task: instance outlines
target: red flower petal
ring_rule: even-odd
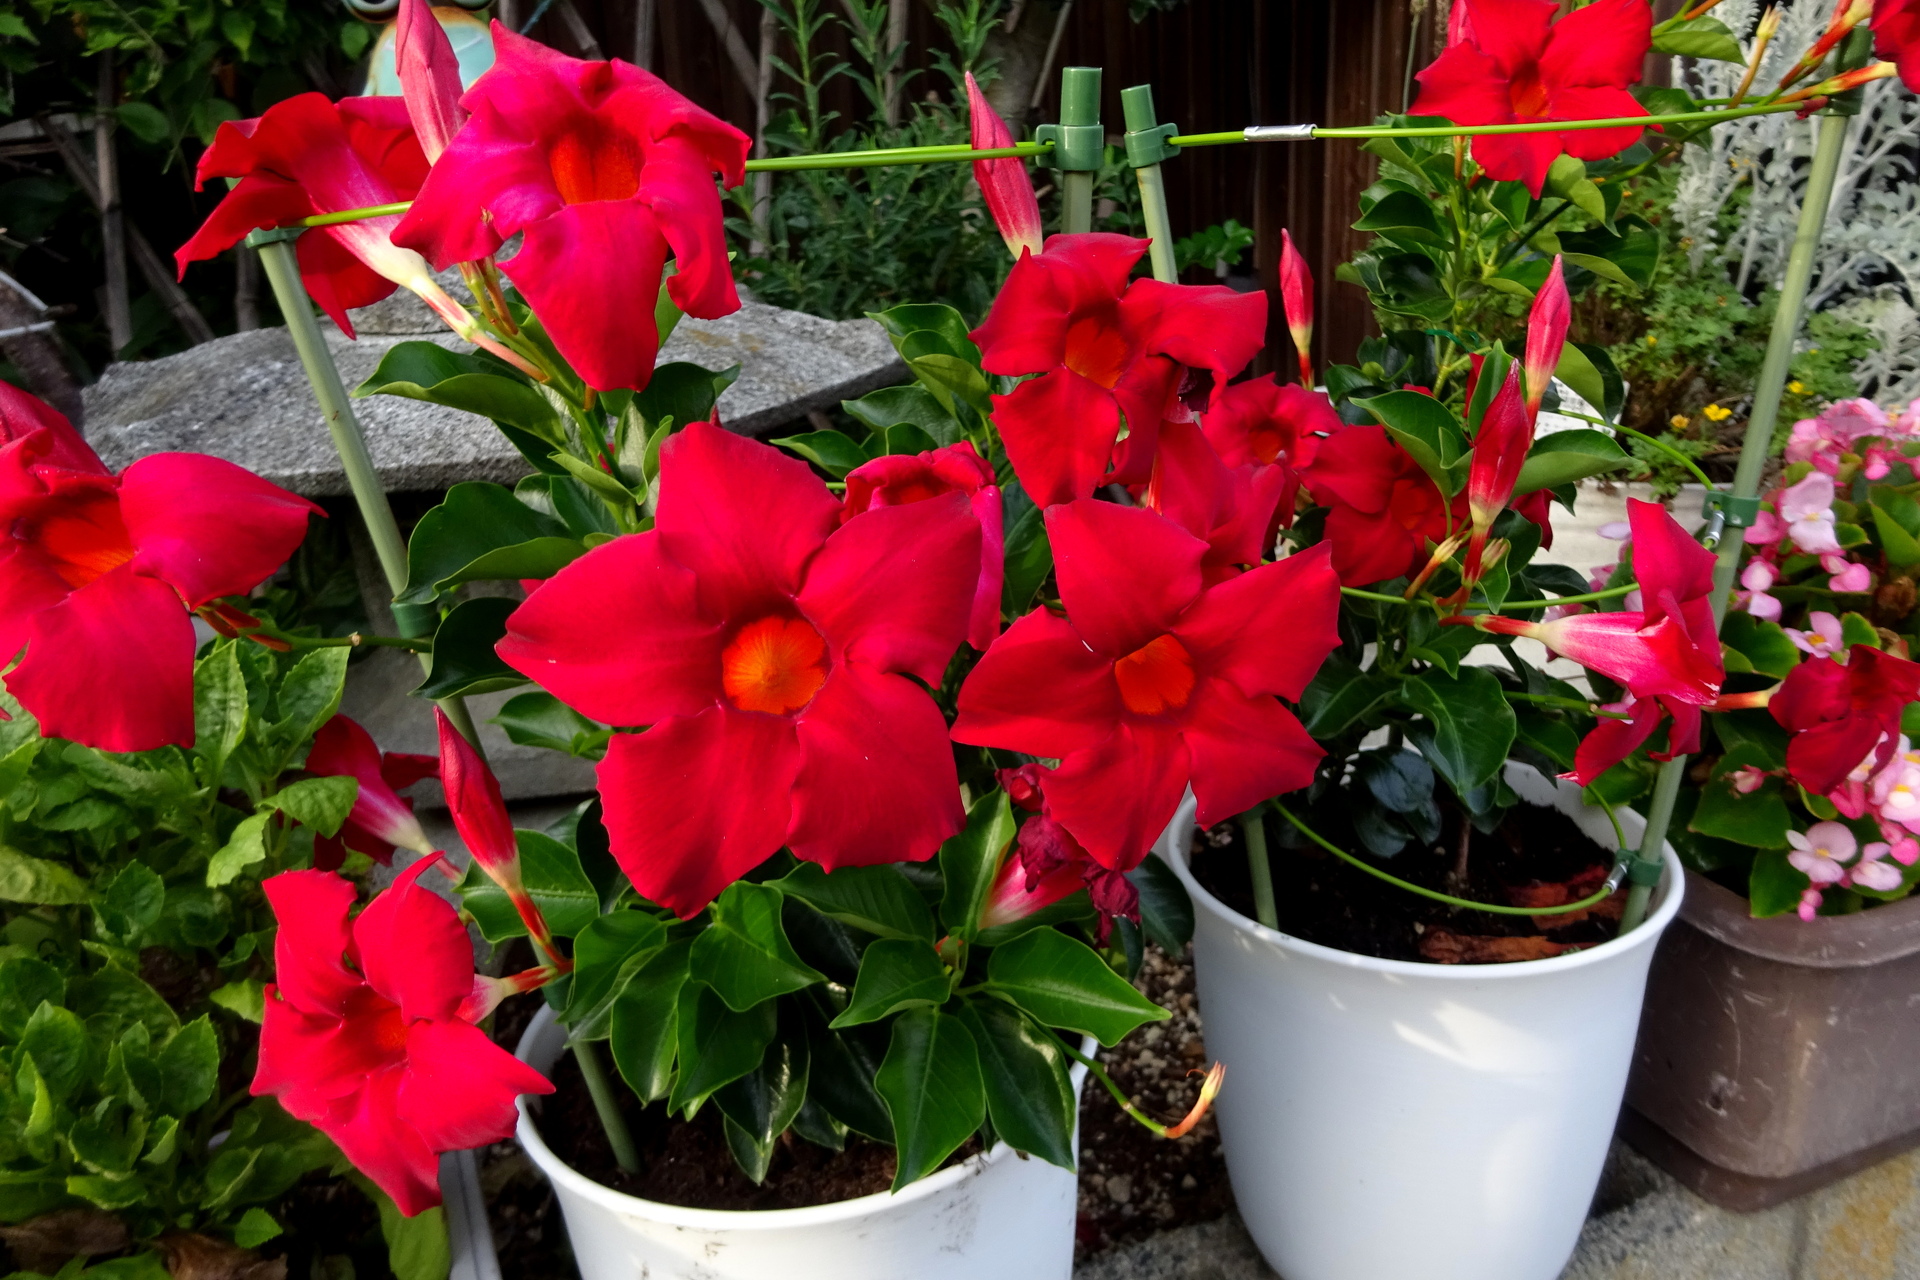
[[[803,461],[715,426],[695,422],[673,436],[662,450],[660,495],[655,523],[668,555],[695,574],[698,599],[709,616],[746,621],[798,594],[807,561],[838,525],[839,504]],[[551,581],[535,598],[554,589]]]
[[[345,776],[355,778],[360,785],[350,815],[336,841],[384,862],[389,861],[394,847],[402,844],[423,853],[431,851],[409,804],[398,796],[384,775],[382,753],[366,730],[347,716],[335,714],[316,733],[304,767],[315,776]],[[317,836],[316,847],[327,838]]]
[[[1536,198],[1540,195],[1552,164],[1563,151],[1562,139],[1572,136],[1558,133],[1507,134],[1474,137],[1472,144],[1472,157],[1485,171],[1487,176],[1495,180],[1521,182]]]
[[[941,711],[926,693],[902,677],[879,674],[855,662],[837,667],[808,708],[797,717],[798,742],[804,760],[793,785],[793,817],[788,842],[795,855],[833,870],[845,866],[925,860],[966,823],[951,749]]]
[[[1596,0],[1561,17],[1553,26],[1538,60],[1542,76],[1556,89],[1564,86],[1613,87],[1628,99],[1623,86],[1640,81],[1652,37],[1653,13],[1647,0]],[[1634,100],[1636,110],[1583,114],[1585,118],[1605,118],[1611,115],[1643,114],[1645,110]]]
[[[1125,722],[1105,741],[1067,756],[1047,780],[1046,792],[1049,811],[1075,836],[1098,863],[1113,870],[1128,871],[1140,863],[1173,816],[1189,780],[1189,751],[1178,731],[1166,726]]]
[[[698,610],[693,573],[666,555],[660,532],[622,537],[598,547],[564,568],[508,616],[507,635],[495,646],[498,656],[564,702],[592,718],[618,725],[644,725],[672,716],[691,715],[713,705],[720,694],[721,629]]]
[[[1179,620],[1172,631],[1192,653],[1198,668],[1232,682],[1246,696],[1276,694],[1296,701],[1338,643],[1339,582],[1331,566],[1330,549],[1323,543],[1210,588]]]
[[[395,1066],[370,1076],[355,1100],[354,1108],[341,1117],[312,1121],[331,1137],[351,1163],[388,1193],[404,1216],[414,1216],[441,1203],[438,1157],[413,1126],[408,1109],[399,1095],[405,1072]]]
[[[521,251],[500,265],[540,318],[559,351],[589,385],[598,389],[645,388],[650,377],[659,344],[651,305],[622,306],[617,324],[608,314],[608,299],[649,299],[656,296],[669,247],[650,209],[637,200],[575,203],[526,228]]]
[[[1408,112],[1415,117],[1441,117],[1460,125],[1512,123],[1512,106],[1506,77],[1494,60],[1470,43],[1450,45],[1415,77],[1422,88]],[[1456,6],[1455,13],[1461,13],[1463,6]]]
[[[362,985],[357,985],[345,1016],[309,1014],[300,1010],[284,998],[285,990],[270,983],[266,988],[257,1070],[249,1088],[255,1096],[274,1095],[289,1113],[316,1124],[353,1109],[354,1099],[369,1076],[394,1066],[402,1057],[397,1047],[380,1043],[379,1031],[395,1036],[405,1030],[396,1010]]]
[[[1553,20],[1560,7],[1552,0],[1459,0],[1460,6],[1468,11],[1465,21],[1471,30],[1470,39],[1475,47],[1494,61],[1506,78],[1510,78],[1535,64],[1548,44]]]
[[[726,887],[773,854],[787,840],[794,783],[803,762],[792,719],[714,707],[696,716],[668,719],[642,734],[616,734],[598,774],[612,854],[643,896],[690,919]]]
[[[864,663],[882,671],[909,672],[936,686],[967,630],[980,564],[980,524],[966,498],[956,491],[928,501],[872,510],[847,522],[830,536],[808,568],[797,604],[837,648],[839,661]]]
[[[981,658],[960,689],[957,718],[950,733],[955,741],[975,745],[993,745],[1033,755],[1058,758],[1097,743],[1117,725],[1121,706],[1111,659],[1095,654],[1065,620],[1040,608],[1015,621]]]
[[[1651,114],[1625,88],[1569,86],[1552,90],[1549,111],[1554,119],[1600,119],[1641,116]],[[1544,136],[1557,138],[1560,148],[1570,155],[1583,160],[1598,160],[1612,157],[1640,140],[1646,131],[1637,125],[1616,128],[1579,130]]]
[[[192,678],[194,640],[191,622],[173,588],[122,565],[33,616],[26,655],[5,680],[9,691],[38,719],[43,733],[113,752],[145,751],[167,745],[191,747],[195,735]]]
[[[1019,384],[1011,393],[993,398],[993,420],[999,428],[1010,461],[1029,497],[1042,508],[1088,496],[1106,479],[1121,421],[1120,408],[1112,393],[1064,366]]]
[[[312,1015],[344,1016],[351,998],[365,985],[361,977],[347,967],[346,959],[353,945],[348,916],[357,896],[353,883],[331,873],[305,870],[280,873],[261,884],[279,924],[275,939],[275,970],[281,998],[293,1008]]]
[[[983,364],[988,372],[1013,375],[1041,372],[1061,366],[1065,359],[1069,324],[1077,312],[1116,304],[1127,288],[1130,270],[1148,250],[1147,240],[1105,233],[1050,236],[1042,253],[1025,257],[1015,264],[984,322],[970,335],[982,350]]]
[[[41,610],[58,604],[70,594],[71,588],[55,574],[42,556],[17,542],[0,542],[0,668],[10,663],[30,638],[34,616]]]
[[[516,1097],[523,1094],[552,1094],[555,1087],[543,1075],[494,1042],[478,1028],[459,1020],[416,1021],[408,1028],[406,1046],[407,1064],[397,1092],[401,1117],[433,1151],[465,1150],[512,1138],[517,1119]]]
[[[665,282],[668,295],[683,312],[697,317],[716,318],[738,311],[740,304],[729,261],[720,196],[712,178],[709,158],[687,140],[672,137],[648,150],[636,200],[651,208],[654,221],[671,248],[678,270]]]
[[[1140,334],[1143,352],[1167,356],[1186,367],[1211,371],[1215,388],[1224,388],[1230,379],[1242,371],[1264,344],[1269,300],[1264,290],[1242,293],[1223,285],[1189,286],[1144,279],[1134,283],[1119,306],[1123,322]]]
[[[474,973],[472,944],[452,905],[418,883],[419,876],[440,864],[438,856],[414,862],[357,917],[352,928],[359,965],[370,988],[398,1007],[406,1020],[452,1018],[460,1003],[471,993]]]
[[[1046,521],[1062,597],[1075,632],[1097,652],[1112,660],[1132,653],[1171,629],[1178,615],[1201,593],[1200,564],[1207,551],[1206,544],[1152,511],[1087,500],[1048,509]]]
[[[1308,785],[1324,752],[1294,717],[1273,696],[1247,697],[1225,680],[1209,679],[1194,694],[1191,713],[1181,730],[1190,758],[1191,782],[1197,802],[1196,818],[1206,828],[1253,807],[1261,801]]]
[[[324,515],[322,508],[222,459],[200,454],[168,453],[147,456],[130,465],[120,479],[120,511],[135,551],[134,570],[169,583],[192,609],[214,598],[247,593],[281,567],[305,538],[311,513]]]
[[[1664,716],[1664,708],[1656,699],[1637,699],[1631,706],[1631,719],[1604,719],[1582,739],[1577,749],[1574,768],[1564,776],[1584,787],[1629,756],[1648,738]]]
[[[1025,254],[1042,252],[1043,243],[1042,221],[1038,203],[1022,159],[1014,157],[975,161],[972,170],[993,221],[1016,261]],[[965,81],[968,96],[971,146],[977,150],[991,150],[1011,147],[1016,143],[1010,130],[981,91],[971,72],[966,72]]]
[[[407,111],[429,163],[438,158],[465,120],[466,112],[458,106],[463,89],[458,58],[445,31],[434,16],[427,0],[401,0],[394,23],[396,72],[402,86]]]

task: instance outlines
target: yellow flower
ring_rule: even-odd
[[[1676,430],[1684,430],[1690,426],[1690,419],[1687,415],[1681,414],[1675,414],[1670,420],[1669,425]]]
[[[1650,348],[1657,346],[1659,340],[1657,335],[1649,334],[1646,338],[1646,345]]]
[[[1791,393],[1798,396],[1807,394],[1808,389],[1804,383],[1796,379],[1788,383],[1786,389]]]
[[[1705,417],[1716,423],[1725,421],[1733,416],[1733,411],[1718,404],[1708,404],[1702,411]]]

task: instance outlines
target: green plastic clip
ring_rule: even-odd
[[[1719,489],[1706,493],[1703,503],[1703,513],[1709,516],[1719,513],[1725,527],[1744,529],[1754,526],[1760,513],[1761,499],[1757,496],[1741,497]]]
[[[1628,865],[1628,880],[1635,885],[1647,887],[1657,886],[1662,878],[1665,868],[1663,860],[1647,860],[1636,857]]]
[[[1121,98],[1127,131],[1124,136],[1128,162],[1133,168],[1138,169],[1161,163],[1178,155],[1180,149],[1168,141],[1179,132],[1174,123],[1158,123],[1150,85],[1139,85],[1122,90]]]
[[[1059,124],[1043,124],[1035,130],[1035,141],[1053,144],[1051,152],[1040,157],[1040,162],[1067,172],[1098,172],[1104,160],[1105,135],[1099,119],[1100,67],[1067,67],[1062,72],[1061,117]]]
[[[1872,55],[1873,32],[1864,22],[1851,32],[1841,41],[1831,65],[1831,74],[1838,74],[1865,66]],[[1855,89],[1832,96],[1824,114],[1847,116],[1858,116],[1863,109],[1864,89]]]
[[[265,245],[295,240],[304,232],[305,228],[297,227],[279,227],[277,228],[262,228],[249,233],[245,240],[246,245],[257,249]]]

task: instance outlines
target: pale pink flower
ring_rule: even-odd
[[[1863,436],[1876,436],[1885,434],[1889,426],[1889,416],[1871,401],[1860,397],[1833,403],[1819,415],[1820,423],[1831,439],[1843,444],[1849,444]]]
[[[1877,743],[1874,751],[1870,752],[1850,772],[1840,785],[1826,795],[1829,800],[1844,817],[1854,819],[1861,817],[1871,806],[1869,787],[1880,747]]]
[[[1773,564],[1763,559],[1755,559],[1743,570],[1740,581],[1746,590],[1745,607],[1751,615],[1765,621],[1778,621],[1782,613],[1781,601],[1767,593],[1778,579],[1778,571]]]
[[[1751,546],[1773,547],[1786,540],[1788,534],[1786,525],[1774,512],[1763,510],[1757,514],[1754,524],[1748,527],[1744,535],[1744,541]]]
[[[1874,842],[1866,845],[1861,851],[1858,861],[1848,869],[1846,883],[1881,892],[1897,889],[1902,881],[1902,874],[1898,867],[1882,861],[1890,852],[1890,845],[1884,842]]]
[[[1920,436],[1920,399],[1914,399],[1891,425],[1890,434],[1910,436]]]
[[[1817,889],[1811,888],[1803,892],[1797,910],[1797,914],[1802,921],[1811,922],[1817,917],[1818,911],[1823,902],[1823,894]]]
[[[1817,658],[1835,657],[1845,650],[1842,625],[1836,616],[1823,610],[1809,613],[1810,630],[1803,631],[1786,627],[1785,632],[1796,647]]]
[[[1630,540],[1631,529],[1629,522],[1623,520],[1607,522],[1601,525],[1597,531],[1600,537],[1610,540],[1625,542]]]
[[[1740,794],[1751,794],[1763,786],[1769,774],[1765,771],[1753,766],[1744,766],[1734,771],[1728,776],[1733,790]]]
[[[1890,842],[1891,857],[1903,866],[1910,866],[1920,860],[1920,841],[1910,834],[1902,833],[1882,833],[1895,835]]]
[[[1909,831],[1920,832],[1920,767],[1903,756],[1897,756],[1872,780],[1871,799],[1875,814],[1883,823],[1902,827]]]
[[[1815,887],[1840,882],[1846,874],[1846,863],[1854,857],[1859,849],[1858,841],[1850,829],[1837,821],[1824,821],[1815,824],[1804,833],[1795,831],[1787,833],[1792,850],[1788,856],[1789,862],[1809,877]]]
[[[1816,554],[1841,551],[1835,528],[1835,517],[1832,509],[1835,493],[1832,476],[1816,471],[1780,494],[1779,511],[1794,545],[1802,552]]]
[[[1850,563],[1834,574],[1829,583],[1830,590],[1841,593],[1865,593],[1872,588],[1872,574],[1866,565],[1858,563]]]

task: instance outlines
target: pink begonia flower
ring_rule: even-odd
[[[1754,560],[1743,570],[1740,581],[1746,591],[1745,606],[1750,615],[1761,620],[1777,622],[1782,614],[1782,602],[1767,593],[1779,578],[1775,565],[1765,560]]]
[[[1856,765],[1838,785],[1827,793],[1827,797],[1843,817],[1855,820],[1867,813],[1872,806],[1869,788],[1880,754],[1880,742]],[[1883,733],[1880,741],[1885,742]]]
[[[1804,891],[1797,909],[1797,914],[1802,921],[1810,922],[1815,919],[1823,902],[1823,895],[1819,890],[1810,888]]]
[[[1790,830],[1787,837],[1792,850],[1787,857],[1791,865],[1805,873],[1816,887],[1837,883],[1846,875],[1845,864],[1859,851],[1858,841],[1850,829],[1835,820],[1813,824],[1805,833]]]
[[[1878,892],[1888,892],[1899,888],[1903,878],[1899,867],[1882,861],[1892,850],[1887,842],[1871,842],[1862,849],[1858,861],[1847,870],[1847,883]]]
[[[1890,843],[1891,857],[1903,866],[1911,866],[1920,859],[1920,841],[1910,834],[1902,833],[1891,833],[1883,831],[1883,834],[1892,836]]]
[[[1763,510],[1757,514],[1754,524],[1745,531],[1744,540],[1749,546],[1775,547],[1787,538],[1787,527],[1774,512]]]
[[[1816,611],[1809,614],[1810,629],[1805,631],[1786,627],[1785,632],[1796,647],[1817,658],[1830,657],[1838,658],[1845,649],[1841,623],[1835,615],[1824,611]]]
[[[1887,414],[1871,401],[1861,397],[1838,402],[1830,406],[1819,415],[1820,421],[1833,439],[1847,444],[1864,436],[1877,436],[1885,434],[1890,424]]]
[[[1899,826],[1914,832],[1920,832],[1920,767],[1903,755],[1898,755],[1873,778],[1870,796],[1874,811],[1883,824]]]
[[[1734,771],[1728,776],[1733,790],[1740,794],[1751,794],[1759,789],[1765,782],[1768,776],[1767,772],[1753,766],[1745,766]]]
[[[1835,517],[1832,509],[1835,493],[1832,476],[1816,471],[1783,492],[1779,500],[1779,511],[1795,547],[1803,553],[1821,554],[1841,551],[1835,530]]]
[[[1892,424],[1892,433],[1907,436],[1920,436],[1920,398],[1915,398]]]
[[[1829,587],[1832,591],[1842,593],[1866,593],[1872,588],[1872,574],[1866,565],[1858,563],[1848,563],[1830,579]],[[1826,566],[1832,572],[1831,566]]]

